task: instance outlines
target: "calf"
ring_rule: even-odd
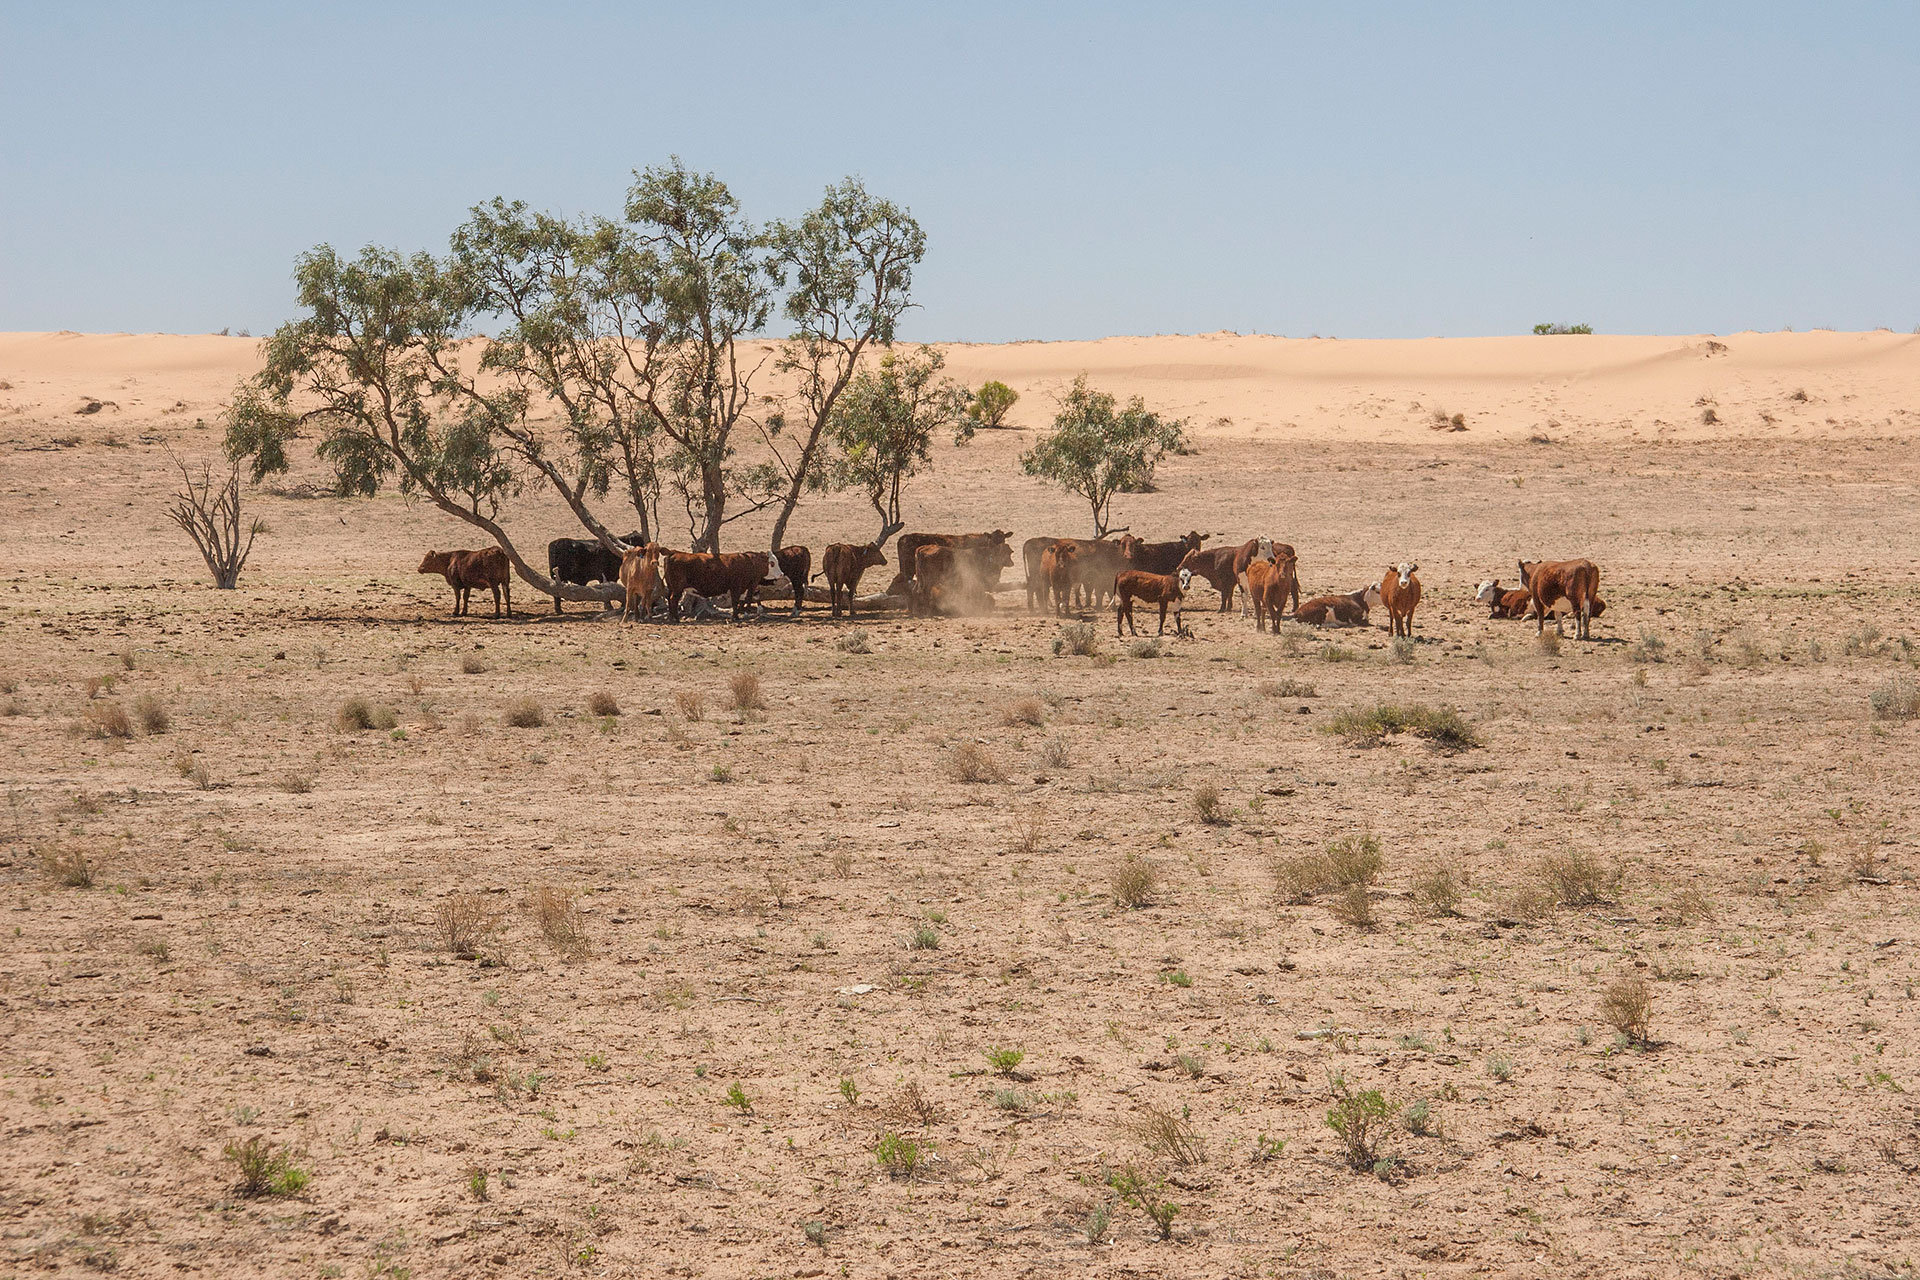
[[[1297,591],[1297,580],[1291,555],[1281,555],[1271,560],[1254,560],[1249,563],[1246,582],[1247,594],[1258,630],[1265,631],[1269,620],[1273,634],[1279,635],[1282,612],[1290,591]]]
[[[888,563],[877,542],[861,545],[834,543],[826,547],[822,560],[823,572],[829,587],[831,617],[839,618],[841,610],[841,595],[845,595],[847,617],[855,615],[855,598],[861,577],[867,568],[883,567]]]
[[[1074,578],[1075,562],[1078,558],[1076,547],[1068,542],[1049,546],[1043,551],[1040,562],[1041,592],[1043,599],[1050,594],[1056,611],[1063,616],[1070,612]]]
[[[1527,615],[1532,603],[1532,593],[1525,589],[1504,589],[1497,580],[1486,580],[1478,584],[1475,600],[1490,607],[1489,619],[1518,619]]]
[[[625,590],[624,619],[635,622],[650,617],[655,604],[665,591],[660,569],[660,548],[656,543],[631,548],[623,555],[617,580]]]
[[[623,553],[610,550],[596,539],[558,538],[548,544],[548,576],[553,582],[584,586],[596,582],[617,582],[623,561]],[[627,534],[623,540],[629,548],[639,546],[643,540],[642,535],[636,531]],[[563,613],[560,595],[554,594],[553,599],[554,613]]]
[[[682,598],[689,589],[702,596],[714,597],[724,594],[729,597],[733,622],[744,621],[744,604],[756,600],[759,587],[773,575],[770,557],[766,552],[702,553],[663,551],[660,556],[667,595],[669,620],[680,622]]]
[[[1576,637],[1582,640],[1590,639],[1590,621],[1597,611],[1592,607],[1598,596],[1599,570],[1590,560],[1581,559],[1555,562],[1518,562],[1521,576],[1535,602],[1537,632],[1543,631],[1545,615],[1564,599],[1577,619]]]
[[[1134,625],[1133,602],[1138,599],[1159,605],[1159,626],[1157,634],[1163,635],[1168,608],[1172,606],[1177,635],[1182,634],[1182,605],[1192,577],[1192,570],[1183,566],[1173,573],[1159,574],[1130,569],[1121,571],[1116,577],[1114,586],[1116,601],[1116,636],[1121,635],[1121,623],[1124,618],[1129,633],[1138,634]]]
[[[1394,636],[1412,636],[1412,621],[1421,593],[1421,585],[1417,577],[1417,563],[1404,563],[1389,567],[1377,587],[1377,591],[1388,612],[1391,632]]]
[[[428,551],[419,568],[418,573],[440,573],[454,590],[455,604],[453,617],[468,615],[471,591],[477,587],[491,588],[494,601],[494,618],[501,617],[502,597],[505,593],[505,615],[511,619],[511,566],[503,550],[497,546],[476,550]]]
[[[1050,580],[1045,573],[1042,564],[1042,558],[1046,550],[1058,543],[1059,539],[1048,537],[1032,537],[1023,542],[1021,553],[1026,575],[1027,605],[1029,612],[1043,611],[1050,606]]]
[[[805,586],[811,577],[812,554],[809,548],[803,545],[790,545],[779,549],[773,554],[783,575],[793,586],[793,617],[801,612]]]
[[[1312,598],[1301,604],[1295,612],[1295,621],[1314,626],[1353,626],[1367,624],[1375,587],[1368,585],[1346,595],[1323,595]]]

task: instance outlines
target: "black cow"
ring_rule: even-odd
[[[548,547],[549,577],[556,582],[583,586],[596,582],[618,582],[622,555],[608,549],[595,539],[558,538],[551,541]],[[629,546],[639,546],[645,541],[644,536],[635,530],[621,539]],[[555,614],[563,612],[560,595],[553,596]]]

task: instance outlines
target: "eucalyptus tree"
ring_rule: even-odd
[[[864,492],[882,524],[873,544],[882,545],[902,527],[902,491],[905,481],[931,465],[931,443],[936,432],[952,427],[956,445],[971,439],[977,424],[964,413],[970,396],[960,384],[941,376],[945,356],[930,347],[916,353],[893,351],[881,357],[876,368],[862,369],[850,382],[833,412],[829,431],[836,451],[822,483]]]
[[[1062,398],[1050,431],[1019,457],[1025,473],[1051,481],[1089,502],[1096,537],[1104,537],[1110,530],[1110,506],[1115,493],[1143,491],[1150,483],[1162,456],[1185,445],[1184,420],[1161,417],[1148,409],[1137,395],[1122,407],[1112,394],[1090,388],[1083,373]]]

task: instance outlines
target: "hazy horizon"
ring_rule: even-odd
[[[903,339],[978,342],[1216,332],[1357,338],[1515,335],[1545,321],[1640,335],[1826,329],[1910,331],[1920,318],[1920,147],[1919,9],[1889,4],[1829,8],[1624,6],[1601,13],[1496,5],[1457,13],[1396,4],[1336,13],[1227,4],[1196,8],[976,5],[956,13],[741,4],[715,14],[592,5],[530,16],[506,5],[265,11],[242,5],[197,5],[191,17],[122,3],[41,7],[0,3],[0,98],[13,129],[0,155],[0,331],[267,332],[292,315],[293,258],[319,242],[440,251],[469,206],[498,194],[566,214],[617,213],[632,170],[679,157],[728,181],[755,222],[798,214],[847,173],[914,211],[930,240]]]

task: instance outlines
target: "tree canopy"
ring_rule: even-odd
[[[966,415],[967,391],[957,383],[941,376],[945,356],[929,347],[916,353],[891,352],[881,358],[877,368],[863,370],[851,380],[833,413],[829,428],[836,455],[822,483],[864,491],[882,524],[874,544],[881,545],[902,527],[902,491],[905,481],[929,466],[934,433],[952,427],[956,445],[971,439],[976,426]]]
[[[966,408],[967,415],[982,426],[989,428],[1001,428],[1005,423],[1006,415],[1019,398],[1019,394],[1002,381],[990,380],[981,386]]]
[[[1104,536],[1110,529],[1110,506],[1115,493],[1143,491],[1150,485],[1161,457],[1185,444],[1185,421],[1161,417],[1147,409],[1142,399],[1136,396],[1121,407],[1113,395],[1090,388],[1082,374],[1064,396],[1050,430],[1019,458],[1023,471],[1053,483],[1089,501],[1096,537]]]

